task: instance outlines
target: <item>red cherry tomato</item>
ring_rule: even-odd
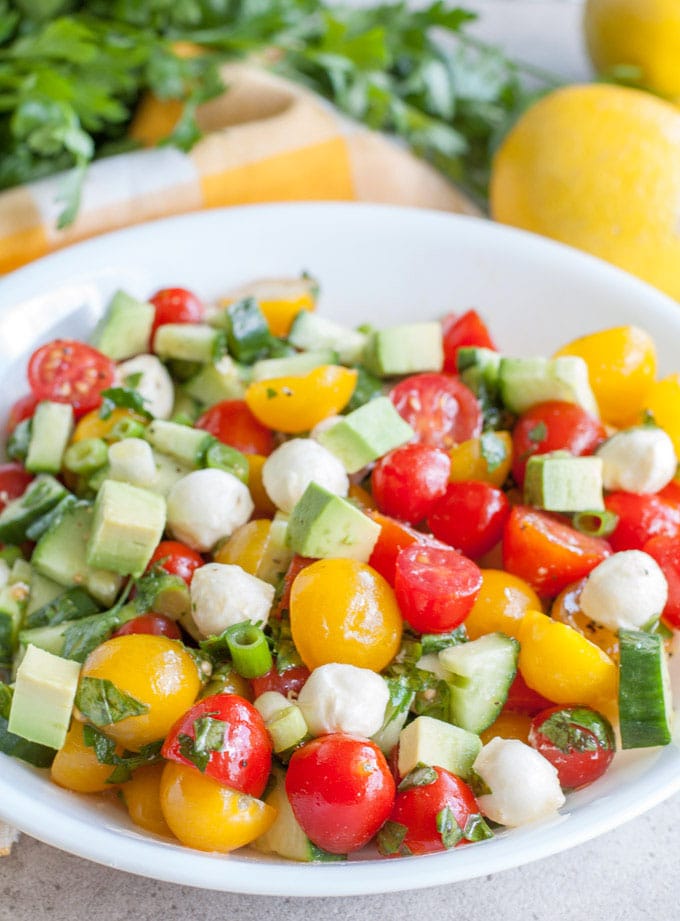
[[[310,674],[305,665],[289,667],[280,673],[274,668],[264,675],[250,680],[255,698],[268,691],[275,691],[287,697],[296,698]]]
[[[200,322],[205,314],[203,305],[196,295],[183,288],[169,288],[159,290],[149,299],[156,309],[150,337],[152,345],[155,333],[159,326],[167,324],[188,323]]]
[[[496,351],[497,349],[484,322],[475,310],[470,310],[460,315],[450,314],[442,319],[444,355],[444,372],[457,373],[457,355],[460,348],[469,346],[488,348]]]
[[[114,362],[103,354],[85,343],[73,340],[57,339],[37,349],[29,359],[28,370],[29,385],[36,399],[71,404],[76,414],[80,415],[96,408],[101,404],[101,391],[110,387],[114,382],[116,367]]]
[[[368,563],[375,569],[392,585],[394,585],[396,562],[399,552],[403,549],[414,544],[435,546],[446,550],[446,546],[430,535],[416,530],[408,525],[398,521],[375,510],[371,510],[367,514],[382,527]]]
[[[421,783],[398,790],[393,809],[386,824],[378,835],[377,844],[382,856],[391,857],[424,854],[448,849],[467,842],[465,828],[472,835],[474,826],[481,824],[481,817],[473,792],[463,780],[441,767],[425,768],[421,773],[431,775],[433,779],[428,783]]]
[[[469,557],[476,559],[491,550],[501,539],[504,527],[510,512],[510,503],[502,490],[480,481],[450,482],[443,497],[436,502],[427,519],[428,525],[435,537]]]
[[[632,549],[642,549],[646,542],[655,536],[680,537],[680,506],[657,494],[647,494],[641,495],[618,491],[605,496],[605,507],[617,515],[619,519],[615,529],[608,539],[613,549],[617,552]]]
[[[170,574],[180,576],[189,587],[195,570],[203,566],[205,561],[199,553],[179,541],[166,540],[160,542],[153,554],[147,567],[147,571],[157,565]]]
[[[258,454],[267,456],[274,450],[275,444],[273,432],[257,420],[243,400],[225,400],[209,408],[196,422],[195,427],[207,431],[224,443],[246,454]]]
[[[680,542],[677,538],[661,535],[652,538],[643,545],[643,551],[654,558],[662,570],[668,585],[668,599],[661,616],[667,624],[676,629],[680,629]]]
[[[149,634],[157,636],[165,636],[171,639],[181,639],[181,632],[176,623],[165,615],[148,613],[139,616],[127,622],[114,632],[113,637],[134,634]]]
[[[529,734],[529,743],[556,768],[561,786],[566,789],[580,788],[597,780],[607,769],[613,758],[615,750],[615,739],[611,725],[603,715],[588,707],[562,707],[556,706],[542,712],[533,718]]]
[[[314,559],[295,554],[292,559],[285,574],[282,587],[278,601],[274,605],[271,612],[270,617],[275,620],[280,620],[282,616],[288,612],[290,607],[290,598],[292,585],[296,577],[302,570],[315,561]]]
[[[344,734],[328,734],[315,739],[295,751],[290,760],[286,777],[286,791],[295,816],[310,840],[319,847],[333,854],[344,854],[358,850],[368,843],[389,816],[395,797],[395,784],[384,755],[374,743]]]
[[[264,791],[271,768],[271,741],[263,719],[256,709],[246,700],[236,695],[223,693],[204,698],[198,702],[173,725],[160,751],[164,758],[186,765],[192,765],[217,781],[238,791],[257,797]]]
[[[518,671],[509,689],[508,694],[503,709],[507,711],[525,713],[529,715],[533,715],[552,706],[553,702],[544,697],[527,685],[519,671]]]
[[[482,414],[478,401],[469,388],[455,378],[444,374],[426,373],[406,378],[395,386],[390,393],[390,398],[398,412],[413,428],[420,442],[447,450],[459,443],[478,436],[482,429]]]
[[[10,435],[19,423],[33,416],[39,400],[33,393],[29,393],[18,399],[12,406],[9,413],[7,424],[7,431]]]
[[[518,506],[512,509],[505,526],[503,538],[503,565],[507,571],[527,581],[540,596],[554,597],[571,583],[583,578],[613,551],[605,540],[582,534],[556,517],[529,507]]]
[[[580,406],[568,402],[550,401],[532,407],[520,416],[513,430],[513,458],[512,473],[518,485],[523,486],[526,464],[530,455],[547,453],[556,450],[564,449],[575,455],[590,455],[607,436],[601,423]]]
[[[448,482],[451,464],[449,455],[437,448],[424,444],[416,443],[402,446],[390,452],[378,461],[373,471],[371,480],[372,494],[381,512],[415,525],[425,518],[439,498],[444,494]]]
[[[19,497],[23,494],[26,488],[33,479],[33,477],[20,463],[12,462],[0,465],[0,511],[2,511],[10,501]]]
[[[462,623],[474,604],[482,584],[482,575],[477,565],[453,549],[414,545],[401,551],[397,557],[394,590],[403,617],[413,629],[421,633],[442,633],[453,629]]]

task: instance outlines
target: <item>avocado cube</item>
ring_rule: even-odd
[[[319,442],[340,459],[348,473],[354,473],[391,450],[411,440],[415,434],[410,425],[401,417],[388,397],[377,397],[350,413],[317,437]]]
[[[441,767],[464,779],[468,779],[474,762],[482,747],[482,742],[478,735],[444,721],[426,716],[419,716],[399,733],[398,768],[400,776],[404,777],[420,764]]]
[[[599,410],[590,384],[588,366],[580,356],[559,356],[552,359],[542,357],[522,358],[502,357],[498,371],[498,384],[501,398],[506,408],[515,413],[520,414],[536,404],[549,401],[561,401],[573,403],[581,406],[593,416],[599,419]]]
[[[442,327],[438,321],[405,324],[377,331],[372,334],[367,344],[364,361],[369,370],[382,377],[442,370],[444,360]]]
[[[80,669],[79,663],[62,658],[29,644],[18,669],[8,724],[9,731],[30,741],[58,749],[63,746],[72,714],[73,705],[78,685]]]
[[[524,487],[525,502],[538,508],[550,511],[563,512],[595,511],[604,509],[603,492],[603,464],[601,458],[593,456],[574,456],[564,450],[530,457],[527,464]]]
[[[139,300],[120,290],[113,295],[106,312],[95,330],[91,342],[97,349],[115,361],[119,361],[148,352],[155,311],[152,304]]]
[[[293,510],[289,519],[286,539],[288,545],[294,552],[304,556],[316,558],[348,558],[367,563],[380,533],[380,526],[351,503],[312,482],[307,488]]]
[[[166,513],[165,500],[159,495],[123,482],[106,480],[102,485],[95,501],[92,529],[87,548],[87,564],[124,575],[138,576],[142,574],[162,536],[165,525]]]

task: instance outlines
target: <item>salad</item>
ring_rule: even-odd
[[[667,661],[680,619],[680,484],[675,480],[680,439],[677,377],[657,381],[654,343],[643,330],[626,325],[569,342],[552,357],[518,358],[500,352],[476,311],[382,329],[344,327],[316,312],[318,285],[306,277],[252,282],[211,305],[181,287],[160,290],[143,302],[119,290],[88,342],[57,340],[38,347],[27,364],[29,392],[12,407],[0,480],[0,751],[49,771],[53,782],[73,792],[117,796],[137,826],[197,849],[227,853],[243,846],[301,861],[340,860],[372,843],[384,858],[427,853],[480,842],[500,827],[517,827],[556,814],[569,792],[594,782],[607,770],[617,750],[669,744],[672,718]]]

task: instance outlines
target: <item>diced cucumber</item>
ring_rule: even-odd
[[[33,416],[28,451],[25,462],[26,469],[34,473],[58,473],[61,468],[64,453],[74,428],[74,420],[73,409],[69,404],[46,401],[39,403]]]
[[[240,376],[238,367],[229,356],[223,356],[219,361],[204,365],[201,370],[182,385],[182,392],[205,406],[211,406],[218,402],[225,400],[242,398],[245,388]]]
[[[30,566],[22,558],[14,563],[7,583],[0,591],[0,668],[10,668],[17,646],[17,638],[19,629],[24,617],[29,594]]]
[[[120,626],[138,616],[139,612],[132,603],[121,607],[115,607],[110,610],[77,619],[41,627],[21,630],[19,634],[19,644],[23,649],[33,646],[62,657],[82,662],[93,649],[108,638]]]
[[[239,361],[250,363],[265,353],[272,338],[267,321],[256,300],[250,296],[229,305],[226,311],[227,342],[230,354]]]
[[[577,356],[562,356],[552,359],[543,357],[527,358],[502,357],[498,373],[498,381],[501,397],[505,406],[514,413],[522,413],[538,403],[555,400],[573,403],[581,406],[593,416],[599,419],[599,410],[589,382],[588,368],[584,360]]]
[[[288,336],[288,341],[297,348],[306,351],[315,351],[321,349],[331,349],[337,353],[339,361],[343,364],[352,364],[360,360],[368,338],[365,334],[347,327],[307,310],[302,310],[295,317]]]
[[[279,377],[304,375],[316,368],[325,365],[333,365],[338,363],[338,353],[329,349],[304,352],[283,358],[273,358],[258,360],[252,367],[252,381],[266,380]]]
[[[93,332],[91,342],[97,349],[117,362],[147,352],[156,310],[153,305],[135,298],[120,289],[113,296],[103,317]]]
[[[671,687],[667,660],[662,637],[658,634],[620,629],[619,634],[620,668],[619,691],[619,716],[622,745],[624,749],[666,745],[671,741],[672,713]]]
[[[195,323],[166,324],[159,327],[155,334],[153,346],[154,353],[165,360],[169,359],[180,360],[186,362],[204,364],[218,359],[223,335],[220,331],[207,325]]]
[[[64,592],[64,588],[60,585],[52,580],[47,578],[33,569],[31,577],[30,593],[26,610],[26,619],[28,620],[36,612],[47,605]]]
[[[45,579],[36,572],[33,579],[41,579],[57,589],[58,594],[39,607],[26,614],[24,621],[24,628],[34,628],[62,623],[66,621],[75,620],[98,613],[100,609],[98,605],[82,587],[75,587],[64,591],[63,587]],[[31,599],[33,596],[33,584],[31,590]]]
[[[193,469],[199,465],[206,448],[213,441],[213,436],[203,430],[159,419],[155,419],[148,427],[145,436],[154,449],[177,460],[182,464]]]
[[[27,538],[27,530],[31,524],[52,509],[68,492],[62,484],[49,474],[40,474],[29,485],[22,496],[8,503],[0,514],[0,542],[7,543],[22,544]]]

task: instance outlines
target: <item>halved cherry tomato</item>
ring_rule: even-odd
[[[371,567],[375,569],[392,585],[394,584],[396,562],[399,552],[403,549],[414,544],[437,546],[445,550],[446,546],[428,534],[418,531],[407,525],[377,511],[370,511],[369,516],[381,526],[381,530],[368,562]]]
[[[482,822],[478,805],[471,789],[463,780],[441,767],[422,769],[419,782],[398,790],[393,808],[387,823],[378,835],[378,849],[384,857],[392,857],[430,853],[455,847],[468,841],[465,837],[465,828],[473,834],[473,825]],[[429,776],[433,778],[428,782],[423,782]]]
[[[444,372],[457,373],[457,353],[460,348],[470,346],[488,348],[496,351],[497,349],[484,322],[475,310],[470,310],[460,315],[450,314],[442,319],[444,355]]]
[[[113,637],[134,634],[147,634],[159,636],[165,636],[171,639],[181,639],[181,633],[176,623],[165,615],[148,613],[141,615],[129,621],[119,628],[113,633]]]
[[[261,424],[252,413],[243,400],[224,400],[210,407],[195,423],[195,427],[207,431],[224,443],[246,454],[256,454],[268,456],[274,450],[275,442],[272,430]]]
[[[197,296],[187,289],[177,287],[158,290],[149,300],[156,310],[150,337],[150,344],[153,344],[154,335],[159,326],[167,324],[188,323],[200,322],[204,315],[204,306]]]
[[[295,751],[289,763],[285,784],[288,797],[296,819],[312,842],[329,853],[344,854],[358,850],[368,843],[389,816],[395,797],[395,784],[384,755],[373,742],[338,733],[320,736]]]
[[[418,441],[447,450],[451,449],[454,445],[480,435],[482,428],[482,413],[478,402],[471,390],[454,377],[445,374],[425,373],[406,378],[395,386],[390,393],[390,398],[398,412],[414,429]]]
[[[152,555],[147,568],[147,572],[155,566],[159,566],[166,572],[181,577],[188,586],[190,586],[195,570],[203,566],[205,561],[199,553],[179,541],[167,540],[161,541]]]
[[[680,629],[680,541],[675,537],[661,535],[652,538],[643,545],[643,551],[654,558],[662,570],[668,585],[668,599],[661,616],[667,624],[676,629]]]
[[[303,665],[288,668],[280,672],[275,668],[259,678],[250,679],[251,684],[255,698],[268,691],[275,691],[285,696],[296,698],[310,674],[309,670]]]
[[[290,608],[290,598],[292,585],[299,573],[305,568],[313,563],[314,559],[298,555],[294,555],[289,565],[283,580],[283,584],[279,599],[272,609],[270,616],[273,619],[280,619],[283,615],[288,613]]]
[[[217,694],[198,701],[172,727],[160,751],[164,758],[185,765],[192,765],[206,775],[235,790],[257,797],[261,795],[266,785],[271,768],[272,744],[263,719],[256,709],[246,700],[234,694]]]
[[[476,559],[488,552],[500,541],[506,521],[510,513],[510,503],[502,490],[480,481],[449,482],[444,495],[434,505],[427,519],[427,523],[435,537],[469,557]]]
[[[591,454],[607,435],[601,423],[580,406],[571,403],[559,401],[550,401],[533,406],[520,416],[513,430],[513,458],[512,473],[518,485],[523,486],[526,465],[529,457],[535,454],[542,454],[557,450],[564,449],[575,455]]]
[[[7,424],[7,431],[10,435],[19,423],[33,416],[39,400],[33,393],[29,393],[16,400],[10,409]]]
[[[19,497],[23,494],[26,488],[33,479],[33,477],[19,462],[10,462],[0,465],[0,511],[2,511],[10,501]]]
[[[449,477],[451,462],[448,453],[429,445],[416,443],[402,446],[388,453],[377,462],[371,477],[372,492],[380,511],[412,524],[416,524],[425,518],[439,498],[444,495]]]
[[[568,585],[584,577],[610,554],[613,550],[607,541],[582,534],[555,516],[524,506],[516,506],[511,512],[506,523],[503,538],[503,560],[505,569],[528,582],[538,594],[547,597],[554,597]]]
[[[642,549],[646,542],[655,536],[678,537],[680,533],[680,507],[659,494],[648,494],[640,495],[619,491],[611,493],[605,497],[605,507],[617,515],[619,519],[615,529],[608,539],[613,549],[617,552],[632,549]]]
[[[36,399],[71,404],[77,416],[96,408],[101,404],[101,391],[111,386],[114,380],[116,367],[112,360],[89,345],[76,340],[56,339],[37,349],[28,361],[28,381]]]
[[[561,707],[557,706],[539,713],[533,718],[529,736],[530,744],[556,768],[561,786],[567,789],[576,789],[594,782],[606,771],[613,758],[616,746],[613,730],[608,720],[600,713],[588,707]]]
[[[504,707],[504,711],[518,712],[533,715],[552,706],[552,702],[528,686],[524,680],[520,672],[518,671],[509,689]]]
[[[482,584],[482,574],[478,567],[470,560],[453,549],[414,545],[401,551],[397,557],[395,579],[395,594],[404,619],[419,633],[439,633],[451,630],[461,624],[474,604]]]

